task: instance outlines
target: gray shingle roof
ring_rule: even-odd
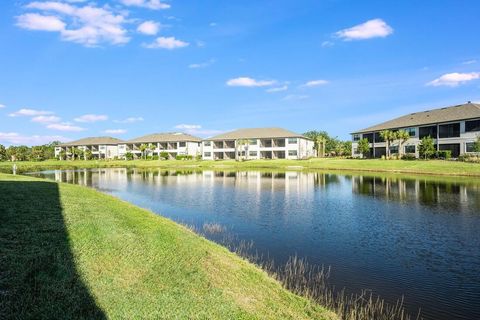
[[[473,103],[469,103],[447,107],[413,113],[396,118],[361,130],[355,131],[352,133],[361,133],[384,130],[385,129],[390,129],[403,128],[415,126],[432,124],[470,119],[480,118],[480,104]]]
[[[309,139],[304,136],[282,128],[247,128],[243,129],[240,129],[215,136],[204,140],[234,140],[238,139],[271,138],[302,138]]]
[[[171,132],[173,133],[158,133],[147,135],[132,139],[127,141],[127,143],[146,143],[167,142],[201,142],[201,139],[197,137],[184,133],[177,133]]]
[[[123,141],[119,139],[111,137],[88,137],[86,138],[85,138],[70,142],[60,144],[60,146],[75,146],[94,145],[116,145],[120,143],[123,143]]]

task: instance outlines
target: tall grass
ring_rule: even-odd
[[[235,236],[229,233],[225,233],[222,239],[218,242],[233,252],[260,267],[277,280],[287,289],[296,294],[306,297],[336,313],[342,320],[410,320],[414,319],[421,320],[420,312],[414,317],[406,311],[403,297],[399,298],[394,304],[385,302],[385,300],[368,290],[363,290],[359,293],[347,293],[345,288],[337,289],[328,282],[332,268],[310,264],[306,259],[295,256],[291,256],[285,264],[276,264],[273,258],[267,255],[260,254],[255,250],[253,241],[238,240]],[[189,225],[188,227],[201,236],[208,237],[207,233],[202,232],[205,228],[199,229]],[[225,228],[217,224],[212,224],[218,227],[225,231]]]

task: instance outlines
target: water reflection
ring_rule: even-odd
[[[268,254],[281,264],[292,255],[305,257],[314,264],[332,266],[332,283],[357,293],[359,289],[370,289],[392,302],[404,295],[408,307],[415,312],[421,307],[425,319],[480,319],[480,273],[480,183],[472,180],[468,183],[452,179],[428,178],[401,178],[397,176],[346,175],[318,172],[206,171],[186,170],[128,169],[106,169],[41,172],[38,176],[93,187],[175,220],[192,225],[200,229],[207,223],[219,225],[220,229],[248,241],[253,240],[259,253]]]
[[[472,208],[480,208],[480,188],[478,184],[469,185],[455,182],[444,183],[423,179],[408,179],[397,177],[354,176],[352,178],[352,189],[354,193],[392,201],[397,201],[411,204],[415,203],[426,206],[437,207],[441,209],[446,209],[452,213],[470,212]]]

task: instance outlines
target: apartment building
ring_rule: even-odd
[[[240,159],[250,160],[255,159],[302,159],[314,156],[314,142],[304,136],[281,128],[249,128],[247,129],[240,129],[222,134],[206,139],[202,143],[202,156],[203,160]]]
[[[380,136],[380,132],[387,129],[392,131],[403,130],[407,131],[411,137],[401,146],[403,150],[399,150],[399,142],[394,142],[390,147],[391,153],[414,154],[419,158],[419,145],[423,137],[429,136],[434,139],[437,150],[450,150],[453,157],[457,157],[462,154],[474,152],[474,143],[480,133],[480,104],[472,103],[470,101],[464,104],[424,111],[417,112],[405,115],[352,133],[352,155],[357,157],[361,156],[358,151],[358,140],[365,138],[370,142],[370,157],[374,157],[379,158],[386,154],[386,144]]]
[[[55,147],[55,157],[60,157],[61,155],[67,159],[71,159],[73,157],[73,153],[74,147],[78,149],[85,152],[90,151],[94,159],[112,159],[119,156],[118,149],[118,144],[123,143],[122,140],[110,137],[89,137],[78,140],[66,143],[61,144]]]
[[[148,147],[145,151],[147,155],[159,155],[163,152],[167,152],[170,159],[174,159],[178,155],[189,155],[194,157],[201,154],[201,139],[191,135],[183,133],[156,133],[132,139],[118,145],[118,149],[119,157],[124,158],[127,153],[129,152],[133,154],[135,158],[140,158],[142,155],[141,145],[145,145]]]

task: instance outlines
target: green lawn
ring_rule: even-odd
[[[61,169],[84,168],[111,167],[130,167],[145,168],[149,167],[170,168],[229,169],[227,168],[244,169],[263,169],[286,170],[335,170],[354,171],[387,172],[418,174],[443,175],[458,176],[480,176],[480,164],[451,161],[433,160],[429,161],[417,160],[413,161],[369,159],[368,160],[352,159],[326,158],[328,159],[294,160],[256,160],[240,162],[230,160],[218,161],[179,161],[175,160],[161,161],[148,161],[144,160],[124,161],[120,160],[116,161],[59,161],[53,160],[41,162],[18,162],[17,165],[20,171],[33,171],[43,169]],[[0,162],[0,170],[10,170],[13,164],[9,162]]]
[[[95,319],[336,319],[333,314],[303,298],[284,290],[281,285],[261,270],[220,246],[198,236],[189,230],[169,220],[92,189],[22,176],[0,174],[0,317],[20,319]]]

